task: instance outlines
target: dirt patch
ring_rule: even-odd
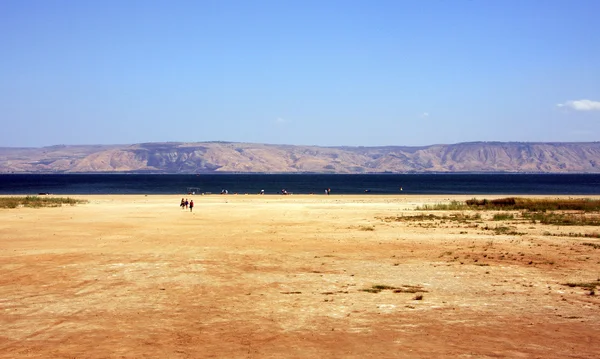
[[[442,217],[444,213],[415,211],[416,206],[452,200],[465,200],[471,196],[194,196],[194,213],[179,209],[180,196],[81,196],[90,202],[72,207],[1,209],[0,216],[0,358],[138,358],[143,357],[202,358],[443,357],[526,357],[583,358],[600,357],[600,299],[589,287],[565,285],[595,283],[600,276],[600,239],[563,235],[566,231],[591,234],[595,228],[568,228],[538,224],[501,222],[465,212],[466,221],[432,219],[397,221],[390,218],[420,214]],[[511,227],[510,231],[488,230],[498,225]]]

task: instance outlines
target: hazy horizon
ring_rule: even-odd
[[[388,144],[367,146],[361,145],[317,145],[297,144],[275,143],[264,143],[250,142],[232,141],[208,140],[206,141],[162,141],[150,142],[128,143],[109,143],[103,144],[97,143],[83,144],[85,143],[63,144],[55,144],[39,146],[0,146],[0,148],[43,148],[67,146],[74,147],[113,146],[127,146],[145,144],[159,144],[163,143],[168,144],[185,144],[208,143],[221,143],[244,144],[255,145],[278,146],[318,147],[328,147],[335,148],[344,147],[359,148],[363,147],[367,148],[372,147],[420,147],[443,146],[448,146],[474,143],[485,143],[492,144],[496,143],[503,144],[519,143],[530,144],[565,144],[572,143],[576,144],[591,143],[596,143],[600,141],[471,141],[452,143],[434,143],[422,145],[400,145]]]

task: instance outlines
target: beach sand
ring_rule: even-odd
[[[600,293],[591,296],[588,289],[563,284],[595,282],[600,279],[600,238],[573,237],[567,233],[595,234],[598,227],[565,227],[491,220],[492,213],[483,212],[481,220],[398,220],[398,216],[450,214],[442,211],[415,211],[416,206],[468,199],[474,196],[423,195],[375,196],[320,195],[236,195],[184,196],[195,200],[194,212],[179,209],[180,195],[132,195],[72,196],[90,201],[85,204],[55,208],[0,209],[0,358],[411,358],[503,357],[510,358],[600,358]],[[373,285],[391,287],[373,294]],[[477,196],[490,199],[503,196]]]

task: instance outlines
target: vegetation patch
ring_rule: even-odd
[[[421,221],[432,221],[439,220],[443,217],[430,214],[426,215],[416,215],[404,216],[405,215],[398,216],[380,218],[384,221],[387,222],[407,222],[416,221],[414,222]]]
[[[378,293],[384,290],[391,290],[395,293],[409,293],[428,292],[420,286],[410,285],[402,285],[401,287],[397,287],[386,285],[374,285],[370,288],[367,288],[359,290],[362,291],[372,293]]]
[[[392,291],[395,293],[409,293],[428,292],[424,288],[420,286],[410,285],[403,285],[402,287],[396,288]]]
[[[506,226],[500,226],[490,227],[486,225],[486,226],[481,228],[484,230],[489,230],[494,232],[494,234],[499,235],[523,235],[526,233],[518,232],[512,227]]]
[[[491,200],[484,199],[480,200],[475,198],[464,202],[470,208],[475,207],[480,209],[493,210],[524,210],[534,212],[557,211],[572,211],[595,212],[600,211],[600,200],[584,198],[576,199],[535,199],[510,197]]]
[[[374,288],[363,288],[365,289],[360,289],[360,291],[371,293],[378,293],[382,291]]]
[[[485,199],[479,200],[473,197],[473,199],[465,201],[466,205],[470,207],[482,207],[488,209],[494,208],[494,209],[510,207],[514,207],[516,203],[516,198],[506,198],[490,200]]]
[[[373,289],[381,291],[382,290],[388,290],[395,289],[395,287],[386,285],[373,285],[372,288]]]
[[[589,290],[595,290],[598,285],[599,287],[600,283],[600,279],[595,280],[597,281],[585,282],[569,282],[562,284],[562,285],[570,287],[577,287]]]
[[[431,214],[423,214],[406,216],[402,216],[388,217],[382,218],[383,221],[390,222],[399,222],[403,221],[410,222],[433,221],[448,221],[453,222],[466,223],[472,220],[481,220],[481,215],[477,213],[472,215],[461,213],[454,213],[454,214],[439,216]]]
[[[524,212],[522,215],[524,219],[530,220],[531,222],[551,225],[574,226],[600,226],[600,217],[596,216],[589,216],[585,214],[557,213],[552,212],[548,213],[542,212],[536,212],[530,213]]]
[[[373,226],[369,226],[363,225],[359,227],[359,230],[364,231],[375,231],[375,228]]]
[[[499,221],[512,220],[514,219],[514,215],[510,213],[497,213],[499,214],[494,214],[492,219],[495,221]]]
[[[430,205],[417,206],[415,209],[417,210],[421,210],[425,211],[430,210],[464,210],[469,209],[467,204],[464,203],[460,201],[459,201],[454,200],[449,203],[441,203]]]
[[[600,249],[600,244],[596,243],[595,243],[586,242],[582,243],[582,245],[589,246],[595,249]],[[596,236],[599,234],[595,234]]]
[[[564,199],[540,199],[528,198],[509,197],[490,200],[473,198],[464,202],[458,201],[452,201],[449,203],[442,203],[431,205],[416,206],[416,210],[466,210],[470,209],[487,210],[523,210],[535,212],[556,211],[572,211],[595,212],[600,211],[600,200],[586,198]]]
[[[554,234],[547,231],[543,233],[544,236],[565,237],[586,238],[600,238],[600,233],[572,233],[574,232],[566,233],[558,233]],[[595,248],[600,248],[600,245],[591,243],[588,244],[582,243],[582,245],[587,245],[591,246]]]
[[[455,201],[445,204],[427,205],[415,208],[418,210],[472,210],[476,211],[489,210],[502,211],[493,215],[492,220],[497,221],[505,221],[510,220],[561,226],[600,226],[600,200],[586,198],[572,199],[541,199],[508,197],[491,200],[474,198],[463,202]],[[386,217],[382,219],[387,222],[396,221],[432,222],[437,221],[441,223],[449,221],[464,223],[476,220],[481,220],[481,214],[477,213],[469,215],[461,212],[442,216],[431,214],[422,214],[411,216]],[[499,226],[492,229],[498,234],[512,234],[519,235],[523,234],[511,230],[505,226]],[[595,238],[600,237],[595,235],[582,235]],[[487,226],[485,230],[491,230]],[[517,212],[511,214],[509,211]]]
[[[0,197],[0,208],[8,208],[29,207],[33,208],[50,207],[60,207],[63,205],[71,205],[71,206],[82,203],[88,203],[84,200],[75,199],[67,197],[50,197],[28,196],[25,197]]]

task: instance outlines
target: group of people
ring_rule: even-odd
[[[188,199],[186,199],[182,198],[181,201],[180,206],[182,210],[185,209],[190,209],[190,212],[192,212],[194,205],[194,204],[193,200],[188,201]]]

